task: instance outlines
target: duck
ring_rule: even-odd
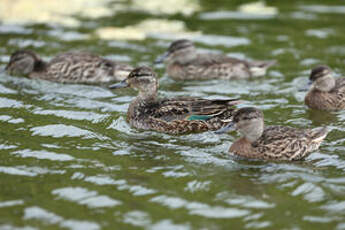
[[[247,61],[229,57],[223,54],[202,53],[198,53],[192,41],[185,39],[173,41],[166,52],[155,60],[155,64],[164,63],[166,64],[166,71],[169,76],[175,80],[195,80],[218,79],[246,79],[253,78],[265,75],[268,68],[275,64],[277,61]]]
[[[308,86],[310,87],[308,92],[305,97],[305,103],[309,108],[319,110],[329,111],[344,110],[345,108],[345,78],[341,78],[335,79],[333,76],[333,72],[329,66],[325,65],[320,65],[313,68],[310,74]],[[308,90],[308,88],[305,89]]]
[[[242,136],[231,145],[229,151],[232,155],[241,159],[284,161],[294,161],[301,160],[308,156],[312,152],[318,149],[320,145],[327,135],[328,131],[327,127],[322,127],[311,129],[301,129],[285,126],[264,126],[264,116],[261,110],[253,107],[244,107],[237,110],[233,115],[232,121],[228,123],[225,127],[215,132],[218,134],[225,133],[236,129]]]
[[[93,84],[113,82],[120,81],[127,77],[129,73],[133,68],[129,65],[124,63],[118,63],[101,57],[91,53],[80,51],[72,51],[59,54],[53,58],[48,62],[41,59],[34,51],[28,50],[18,50],[11,55],[9,62],[5,68],[8,74],[13,75],[20,75],[35,79],[40,79],[63,83],[80,83]]]
[[[193,133],[203,132],[211,130],[216,130],[226,125],[235,110],[234,106],[242,102],[238,99],[218,99],[213,100],[196,97],[157,98],[157,94],[159,85],[157,78],[157,74],[149,67],[145,66],[141,66],[136,68],[129,74],[127,78],[119,83],[109,86],[110,89],[116,89],[129,87],[138,90],[138,94],[136,98],[132,100],[129,106],[126,119],[130,126],[140,130],[150,130],[175,135]]]

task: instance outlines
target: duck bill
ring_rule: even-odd
[[[299,89],[298,91],[300,92],[304,92],[308,91],[311,86],[313,82],[312,82],[310,79],[305,87]]]
[[[114,89],[125,88],[129,87],[129,86],[126,80],[124,80],[120,82],[109,86],[109,89]]]
[[[217,134],[221,134],[229,132],[235,130],[234,122],[231,122],[227,124],[227,125],[220,129],[214,132]]]
[[[156,58],[156,61],[155,59],[154,64],[159,64],[163,63],[168,56],[169,56],[169,52],[165,52],[165,53]]]

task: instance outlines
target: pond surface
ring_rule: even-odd
[[[106,87],[85,85],[67,85],[0,74],[0,229],[96,229],[279,229],[345,229],[345,111],[327,113],[307,109],[303,102],[304,93],[297,91],[306,83],[311,67],[321,63],[328,64],[338,77],[345,74],[345,35],[344,31],[345,1],[282,1],[254,2],[218,0],[210,1],[165,0],[101,1],[84,1],[78,0],[52,1],[18,0],[2,0],[0,6],[0,68],[4,67],[11,53],[20,48],[32,49],[48,59],[60,52],[71,50],[87,50],[114,59],[138,65],[151,65],[156,56],[164,52],[172,40],[183,37],[193,39],[200,51],[222,52],[235,57],[262,60],[277,60],[279,64],[270,69],[266,77],[249,81],[208,81],[176,82],[165,76],[163,66],[155,66],[160,76],[160,96],[190,95],[211,98],[239,97],[247,101],[245,105],[254,105],[264,111],[266,124],[278,124],[300,127],[328,126],[331,131],[321,148],[301,162],[291,163],[275,163],[235,161],[226,154],[229,146],[239,136],[235,133],[218,136],[211,132],[199,134],[172,136],[155,132],[145,132],[131,129],[125,121],[126,109],[136,93],[131,90],[110,91]]]

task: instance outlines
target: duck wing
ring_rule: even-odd
[[[241,101],[237,99],[213,100],[189,97],[178,97],[180,98],[164,99],[158,103],[159,105],[154,113],[154,117],[164,120],[169,122],[175,120],[196,120],[205,121],[213,117],[221,114],[228,110],[234,110],[233,106],[237,104],[241,103]]]
[[[262,136],[258,140],[252,144],[258,153],[262,154],[262,158],[266,159],[289,160],[299,160],[309,155],[310,151],[316,150],[322,141],[326,136],[328,132],[326,128],[308,129],[303,130],[290,127],[280,126],[269,126],[265,128]]]
[[[204,66],[219,65],[226,64],[230,64],[235,65],[233,64],[238,64],[242,63],[248,66],[248,64],[246,61],[230,57],[227,56],[222,54],[206,54],[202,53],[197,55],[199,56],[195,59],[194,58],[193,64],[198,65]]]
[[[111,67],[114,65],[114,62],[106,59],[94,54],[86,52],[73,51],[71,52],[61,53],[54,57],[48,64],[53,65],[57,63],[62,63],[77,64],[81,64],[85,63],[86,64],[90,64],[94,63],[96,67],[97,66],[102,66],[102,65],[106,66]]]
[[[332,91],[341,91],[345,92],[345,78],[338,78],[337,80],[336,78],[336,83],[334,89],[333,87]]]
[[[345,78],[339,78],[337,79],[336,80],[335,87],[329,92],[329,96],[330,95],[332,96],[326,99],[333,104],[336,108],[340,109],[344,109],[345,107]]]
[[[55,57],[48,63],[47,74],[51,78],[56,78],[55,81],[66,82],[85,82],[89,83],[104,82],[108,82],[116,80],[121,80],[125,74],[126,77],[132,68],[131,66],[114,62],[101,57],[97,55],[86,52],[67,52],[59,54]],[[117,76],[119,72],[122,76]],[[123,75],[122,72],[127,72]]]

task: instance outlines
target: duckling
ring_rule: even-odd
[[[222,129],[215,132],[219,134],[230,131],[233,127],[241,133],[243,137],[235,141],[230,147],[229,152],[240,158],[283,161],[291,161],[300,160],[306,157],[313,151],[317,150],[321,143],[327,135],[328,131],[326,127],[311,129],[298,129],[290,127],[280,126],[270,126],[264,127],[264,117],[262,112],[258,109],[251,107],[246,107],[240,109],[234,113],[232,122]]]
[[[37,78],[62,83],[87,83],[92,84],[112,82],[123,80],[133,68],[129,65],[123,63],[119,63],[105,59],[93,54],[85,52],[70,52],[62,53],[53,58],[51,61],[47,62],[41,59],[35,52],[28,50],[18,50],[11,55],[10,60],[5,69],[10,75],[23,75],[35,79]]]
[[[211,100],[194,97],[187,97],[167,98],[157,99],[158,83],[157,76],[150,67],[138,67],[132,71],[126,79],[119,83],[110,86],[111,89],[130,87],[139,91],[138,95],[130,104],[127,113],[127,122],[133,127],[137,129],[148,130],[153,130],[170,134],[181,134],[198,132],[202,132],[210,130],[216,130],[226,125],[234,110],[233,106],[242,102],[238,99],[218,100]]]
[[[167,65],[167,72],[169,76],[176,80],[219,79],[247,79],[265,75],[268,68],[276,63],[276,61],[252,61],[252,62],[229,57],[221,54],[201,53],[197,53],[195,46],[190,40],[183,39],[172,42],[166,53],[156,59],[155,64],[165,62]]]
[[[337,110],[341,110],[345,109],[345,78],[334,79],[332,71],[328,66],[324,65],[320,65],[312,69],[309,79],[309,84],[311,87],[309,91],[305,97],[305,104],[309,107],[313,109],[324,110],[328,111]]]

